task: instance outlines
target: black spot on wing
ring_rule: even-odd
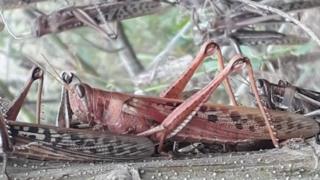
[[[297,124],[297,129],[303,129],[303,125],[300,123]]]
[[[36,138],[36,135],[29,135],[28,137],[33,140],[37,139]]]
[[[138,8],[134,7],[133,6],[132,11],[133,13],[137,13],[138,12]]]
[[[34,127],[29,127],[28,130],[28,132],[34,133],[38,133],[39,129],[40,128]]]
[[[44,140],[46,142],[51,142],[51,134],[49,129],[44,129],[44,132],[43,133],[45,137]]]
[[[208,108],[206,107],[208,106],[201,106],[199,110],[199,111],[204,112],[206,112]]]
[[[232,121],[237,121],[241,120],[241,116],[239,112],[235,111],[233,111],[230,113],[230,117]]]
[[[249,130],[252,132],[255,132],[255,127],[253,126],[249,126]]]
[[[243,129],[243,127],[242,123],[236,123],[235,125],[237,129],[241,129],[239,130]]]
[[[75,141],[76,146],[77,145],[80,146],[84,145],[84,139],[82,138],[78,139]]]
[[[10,132],[12,137],[14,137],[18,135],[18,130],[17,130],[12,126],[10,126]]]
[[[95,148],[91,148],[89,149],[91,153],[96,154],[97,153],[97,149]]]
[[[86,142],[85,146],[87,147],[91,147],[93,148],[89,148],[90,152],[95,153],[97,153],[97,149],[95,147],[95,143],[91,141],[87,141],[89,142]]]
[[[256,123],[261,127],[267,126],[266,125],[264,119],[261,118],[263,117],[256,117],[254,118],[255,122]]]
[[[119,140],[114,143],[118,146],[121,146],[122,145],[122,141]]]
[[[54,146],[58,144],[62,141],[62,137],[56,137],[54,142],[53,143]]]
[[[119,153],[120,153],[124,152],[124,148],[122,147],[118,147],[117,149],[116,147],[116,152]]]
[[[254,118],[255,117],[251,114],[248,114],[246,115],[248,119],[253,120]]]
[[[241,124],[242,123],[244,124],[248,122],[248,119],[244,118],[242,118],[241,120]]]
[[[210,114],[209,116],[208,114],[208,119],[210,122],[214,122],[214,123],[218,121],[218,119],[217,115],[214,115]]]
[[[287,122],[289,123],[287,123],[288,129],[293,129],[294,128],[294,124],[292,123]]]
[[[133,153],[138,151],[137,147],[132,147],[128,150],[132,153]]]
[[[114,150],[114,146],[109,146],[107,147],[109,152],[113,152]]]
[[[167,101],[166,106],[175,107],[173,103],[172,102],[168,102]]]
[[[149,118],[146,120],[152,125],[158,125],[158,122],[156,120]]]
[[[94,147],[95,146],[94,142],[90,141],[87,141],[85,145],[89,147]]]
[[[96,143],[98,144],[101,138],[95,138],[93,139],[95,142]]]
[[[281,130],[282,129],[282,125],[280,124],[276,124],[275,127],[276,130]]]

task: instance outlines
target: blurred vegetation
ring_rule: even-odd
[[[34,6],[30,8],[6,11],[4,13],[7,22],[11,30],[23,37],[20,39],[14,39],[5,29],[0,34],[0,65],[2,69],[0,72],[0,95],[11,100],[18,95],[26,80],[33,63],[29,59],[34,59],[54,75],[53,69],[59,73],[63,71],[73,71],[77,73],[83,81],[106,90],[127,92],[131,93],[138,92],[142,94],[156,95],[178,76],[176,75],[169,75],[173,72],[181,72],[187,67],[183,66],[176,70],[170,70],[166,72],[170,79],[165,81],[157,80],[152,81],[143,85],[137,85],[138,76],[135,78],[130,77],[119,58],[117,52],[121,50],[110,46],[110,42],[103,38],[100,34],[89,28],[81,28],[57,34],[47,35],[40,38],[32,38],[30,33],[32,32],[32,24],[35,18]],[[122,22],[126,34],[139,60],[147,73],[153,69],[149,67],[159,53],[166,48],[169,42],[191,21],[189,12],[181,8],[175,7],[167,7],[157,14],[126,20]],[[257,71],[265,61],[271,58],[276,58],[290,54],[301,55],[308,53],[316,46],[311,41],[310,43],[296,46],[289,46],[278,48],[271,48],[266,52],[267,47],[257,49],[250,47],[241,47],[245,55],[249,57]],[[47,120],[50,123],[54,123],[58,108],[60,97],[60,91],[61,85],[48,73],[45,74],[43,113],[42,118]],[[194,57],[199,48],[194,42],[194,33],[191,28],[179,38],[173,49],[170,49],[169,55],[161,65],[176,60],[175,63],[181,63],[178,59],[187,55]],[[216,61],[209,58],[199,72],[195,75],[196,79],[188,89],[196,89],[200,88],[210,80],[217,69]],[[34,118],[36,95],[36,86],[34,86],[29,95],[24,112],[18,118],[27,121],[32,121]],[[57,2],[50,2],[46,3],[39,3],[36,7],[42,12],[47,13],[65,6],[61,3]],[[224,95],[219,98],[215,98],[216,102],[225,103],[227,101]],[[234,87],[244,82],[243,79],[233,79]],[[44,57],[49,60],[52,67],[44,60]]]

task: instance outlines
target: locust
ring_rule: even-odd
[[[1,149],[4,157],[3,168],[4,174],[6,170],[7,157],[14,158],[18,157],[46,161],[80,161],[84,162],[101,161],[113,162],[114,161],[127,161],[141,159],[151,156],[154,152],[154,145],[147,137],[138,137],[126,135],[121,135],[112,133],[95,131],[89,129],[85,130],[68,128],[63,128],[50,125],[34,124],[15,121],[32,83],[37,80],[43,78],[43,71],[38,67],[34,67],[32,72],[21,94],[17,97],[13,103],[10,103],[1,99],[0,127]]]
[[[278,142],[292,138],[308,138],[313,136],[319,132],[319,125],[315,120],[292,113],[266,110],[260,101],[256,86],[250,61],[246,58],[238,55],[231,59],[228,64],[224,67],[221,50],[217,44],[212,41],[208,41],[201,48],[190,67],[182,74],[180,78],[158,97],[136,95],[117,92],[113,92],[95,88],[83,82],[73,73],[63,73],[62,78],[68,86],[64,87],[63,96],[58,121],[58,127],[72,127],[72,124],[85,123],[95,129],[101,129],[118,134],[128,134],[134,136],[146,136],[159,145],[158,152],[163,152],[163,145],[165,141],[170,140],[181,142],[189,142],[222,143],[229,144],[258,142],[265,140],[272,140],[274,146],[278,147]],[[231,73],[244,67],[245,64],[247,68],[249,77],[259,108],[254,108],[238,106],[234,96],[229,96],[234,105],[230,106],[206,103],[212,92],[223,82],[227,89],[228,95],[233,93],[229,83],[228,76]],[[178,98],[192,75],[207,56],[215,54],[213,53],[217,52],[220,71],[216,76],[209,84],[184,101]]]
[[[196,33],[201,37],[198,41],[202,44],[208,37],[216,40],[221,45],[248,45],[252,46],[261,45],[293,45],[305,43],[309,40],[308,39],[293,35],[281,33],[274,30],[273,26],[280,27],[281,25],[290,23],[282,17],[259,9],[260,8],[254,8],[235,1],[225,1],[214,3],[214,1],[202,1],[201,5],[195,5],[194,9],[201,7],[200,12],[193,11],[193,20],[196,25]],[[313,8],[319,7],[320,1],[290,1],[286,2],[282,1],[261,1],[260,3],[283,11],[287,13],[294,13]],[[201,19],[203,11],[207,11],[211,9],[217,16],[202,23]],[[184,6],[183,1],[180,5]],[[208,16],[213,16],[208,13],[207,12]],[[222,4],[220,7],[218,3]],[[212,8],[213,5],[216,8]]]
[[[302,87],[295,86],[288,82],[281,80],[276,84],[272,83],[265,79],[257,79],[258,89],[261,96],[266,107],[270,109],[283,111],[295,113],[304,115],[304,116],[312,118],[318,121],[320,114],[319,115],[320,103],[320,93],[316,91],[302,88]],[[320,134],[318,133],[316,137],[316,142],[320,145]]]
[[[267,108],[276,110],[292,112],[300,114],[313,115],[311,114],[318,115],[313,113],[320,108],[320,93],[316,91],[312,90],[305,89],[301,87],[295,86],[288,82],[281,80],[276,84],[272,83],[265,79],[257,79],[258,88],[261,96]]]
[[[108,22],[116,21],[120,21],[126,19],[147,15],[157,12],[161,8],[161,4],[159,1],[145,0],[119,0],[114,2],[104,2],[82,6],[74,6],[61,9],[53,12],[48,15],[42,15],[37,18],[34,25],[34,32],[33,34],[37,37],[52,33],[57,33],[68,30],[84,26],[88,26],[88,23],[93,23],[99,25]],[[90,18],[91,22],[85,22],[79,18],[76,13],[76,12],[80,11],[84,14],[89,18]]]
[[[1,9],[5,10],[19,8],[29,5],[33,3],[41,2],[43,1],[47,1],[45,0],[1,0],[0,3],[0,5]]]

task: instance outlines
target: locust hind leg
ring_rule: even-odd
[[[12,104],[9,108],[6,114],[6,117],[7,119],[15,121],[22,106],[30,89],[30,88],[34,81],[35,81],[38,79],[43,79],[43,71],[38,67],[33,67],[31,74],[28,80],[19,96],[14,100]],[[40,114],[40,108],[41,104],[39,103],[37,103],[37,110]],[[42,97],[38,95],[38,98],[40,98]],[[38,93],[43,93],[39,91]],[[37,118],[40,118],[38,115]],[[36,120],[39,121],[39,119]],[[39,99],[37,100],[40,101]]]
[[[212,41],[207,41],[201,48],[201,49],[193,61],[193,62],[187,70],[173,83],[171,85],[168,89],[160,94],[160,97],[171,98],[173,98],[178,99],[180,95],[195,72],[202,63],[206,57],[214,53],[215,49],[217,52],[217,56],[219,68],[220,70],[224,69],[224,65],[222,53],[219,47],[216,43]],[[229,79],[230,78],[226,77],[223,83],[231,102],[233,105],[237,105],[230,83]]]
[[[245,64],[248,70],[249,78],[253,91],[258,103],[258,105],[267,126],[267,129],[273,142],[274,146],[278,147],[278,141],[274,134],[269,121],[271,121],[271,116],[267,113],[265,108],[261,104],[254,78],[251,64],[248,59],[241,56],[235,56],[228,64],[209,84],[186,100],[171,112],[160,125],[137,135],[144,136],[148,136],[154,134],[160,137],[160,147],[162,147],[163,139],[164,138],[166,139],[174,136],[178,133],[189,123],[200,108],[209,98],[212,93],[221,83],[227,76]]]

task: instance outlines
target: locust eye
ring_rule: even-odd
[[[33,71],[32,72],[32,79],[35,80],[41,78],[43,75],[43,71],[38,67],[34,67]]]
[[[74,75],[72,74],[74,73],[63,72],[61,76],[62,79],[65,83],[70,84],[72,80]]]
[[[286,86],[287,84],[288,83],[282,80],[279,80],[278,85],[281,86]]]
[[[264,82],[264,80],[263,79],[260,79],[256,80],[257,89],[258,88],[263,88]]]
[[[77,95],[81,98],[83,98],[85,95],[85,87],[84,89],[83,85],[79,84],[77,86],[76,84],[75,90],[76,88]]]

